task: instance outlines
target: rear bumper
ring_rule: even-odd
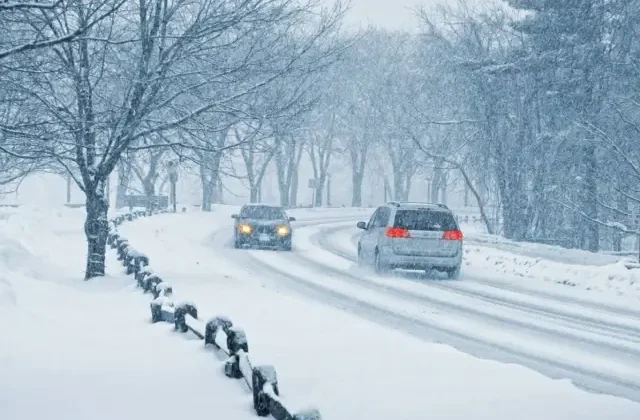
[[[418,256],[412,256],[398,255],[394,253],[392,247],[382,247],[380,255],[381,261],[384,265],[390,268],[409,269],[423,270],[430,269],[452,269],[461,265],[462,261],[462,253],[461,251],[456,255],[452,257],[440,257]]]

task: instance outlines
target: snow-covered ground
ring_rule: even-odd
[[[414,283],[403,284],[395,279],[376,279],[353,271],[353,263],[321,247],[317,240],[325,228],[349,232],[345,225],[367,217],[372,210],[291,211],[300,221],[294,235],[294,253],[235,250],[230,245],[232,231],[229,216],[236,209],[223,207],[211,214],[164,215],[123,226],[122,230],[134,245],[150,255],[153,269],[172,284],[180,297],[195,301],[205,316],[226,314],[247,331],[252,355],[258,362],[273,363],[278,370],[285,398],[295,404],[315,403],[327,418],[415,419],[428,414],[434,418],[500,418],[508,416],[522,418],[609,418],[612,409],[630,418],[640,414],[640,405],[620,399],[583,392],[564,379],[554,380],[523,367],[479,359],[429,341],[457,339],[454,345],[477,354],[530,366],[558,378],[571,378],[631,398],[640,387],[639,353],[633,348],[640,340],[640,326],[634,318],[602,314],[603,325],[589,317],[597,315],[576,305],[565,307],[559,302],[537,297],[540,308],[529,306],[519,310],[515,295],[497,302],[497,296],[484,296],[484,301],[471,296],[472,288],[463,295]],[[531,331],[558,342],[551,350],[536,344]],[[340,243],[353,251],[352,233]],[[469,307],[477,312],[477,321],[469,322]],[[534,325],[528,330],[513,321]],[[574,312],[579,318],[573,326],[570,318]],[[615,356],[610,360],[602,354],[609,351]],[[575,343],[582,343],[586,349],[576,348]],[[343,221],[332,221],[336,213]],[[530,320],[543,316],[540,322]]]
[[[291,210],[298,219],[293,253],[237,250],[230,248],[232,207],[218,207],[214,213],[167,214],[124,224],[120,229],[136,248],[150,255],[153,270],[174,286],[177,297],[195,301],[204,317],[226,314],[247,332],[253,362],[274,364],[278,371],[282,396],[296,408],[316,405],[327,419],[465,419],[473,418],[564,419],[640,419],[640,404],[625,399],[589,393],[575,387],[567,379],[553,380],[526,367],[479,359],[432,340],[447,340],[468,321],[464,306],[492,314],[466,326],[482,341],[506,348],[517,338],[544,362],[552,356],[562,363],[578,358],[587,377],[595,370],[638,384],[637,350],[631,349],[626,357],[619,351],[631,342],[640,343],[637,319],[585,310],[569,300],[565,305],[538,295],[533,302],[544,307],[528,314],[544,339],[556,338],[558,347],[547,351],[521,332],[512,324],[501,325],[497,318],[522,312],[509,312],[508,302],[522,297],[525,310],[533,311],[531,297],[502,289],[502,306],[488,299],[473,301],[444,289],[424,289],[423,279],[407,277],[377,278],[354,270],[348,259],[331,251],[341,247],[345,253],[353,252],[353,222],[369,216],[371,209]],[[52,210],[20,209],[0,222],[0,419],[161,419],[209,416],[228,419],[256,418],[251,409],[251,397],[240,384],[222,376],[220,361],[202,348],[201,342],[173,333],[171,325],[149,324],[148,297],[137,292],[110,254],[110,276],[90,282],[81,282],[85,251],[82,210]],[[570,320],[560,317],[563,312],[579,317],[575,331],[569,331]],[[599,344],[612,351],[612,360],[599,359]],[[467,291],[487,292],[471,277]],[[570,346],[577,338],[583,339],[584,352]],[[525,365],[531,361],[526,354],[511,361]],[[442,301],[462,306],[455,315]],[[589,323],[588,316],[598,316],[602,323]],[[455,345],[473,342],[468,337]],[[564,346],[565,354],[553,353]]]
[[[85,250],[83,239],[83,210],[22,210],[0,221],[0,419],[5,420],[123,420],[195,418],[255,419],[246,391],[226,379],[210,354],[204,353],[198,342],[181,340],[168,329],[152,328],[149,323],[148,299],[132,289],[131,278],[122,276],[118,264],[110,258],[111,276],[90,282],[81,281]]]

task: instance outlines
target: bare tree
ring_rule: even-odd
[[[34,145],[40,147],[37,155],[57,160],[59,164],[70,169],[77,168],[76,182],[86,195],[87,213],[85,228],[89,248],[85,279],[104,275],[104,268],[108,205],[105,192],[106,181],[125,151],[146,149],[136,144],[143,138],[170,132],[213,110],[222,111],[240,98],[258,90],[291,69],[302,52],[293,50],[287,60],[281,60],[269,69],[251,78],[251,83],[237,84],[227,95],[203,96],[202,92],[216,92],[202,87],[212,86],[239,68],[247,68],[247,55],[240,55],[234,62],[212,67],[205,59],[212,49],[226,47],[247,33],[254,33],[289,19],[293,10],[302,7],[284,0],[249,0],[238,2],[207,0],[201,2],[127,1],[127,7],[120,10],[121,1],[111,0],[100,2],[72,2],[54,18],[44,22],[51,33],[63,33],[69,22],[86,29],[96,16],[108,16],[92,26],[73,42],[53,45],[46,56],[31,63],[39,71],[30,73],[31,84],[15,84],[10,87],[28,97],[38,116],[29,131]]]
[[[4,33],[0,41],[0,62],[5,59],[14,57],[22,53],[36,51],[72,41],[91,30],[91,28],[113,15],[125,4],[127,0],[121,0],[114,2],[107,0],[95,1],[91,12],[85,15],[84,19],[69,21],[64,25],[53,27],[50,23],[70,12],[77,6],[78,0],[18,1],[5,0],[0,3],[0,32]],[[10,33],[15,36],[5,36]]]
[[[315,183],[315,206],[322,206],[323,202],[323,197],[332,156],[334,151],[337,126],[335,111],[329,111],[325,118],[321,119],[316,130],[308,135],[310,139],[307,145],[307,150],[312,166]]]

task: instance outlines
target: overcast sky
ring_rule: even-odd
[[[353,6],[346,18],[346,23],[350,26],[352,25],[365,27],[369,24],[393,30],[398,29],[414,30],[417,26],[418,22],[412,9],[416,9],[422,4],[428,8],[440,4],[456,5],[457,0],[352,0]],[[467,0],[471,3],[477,6],[491,0]]]

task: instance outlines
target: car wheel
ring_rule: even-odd
[[[242,247],[242,245],[241,241],[237,238],[235,238],[234,243],[234,248],[238,249]]]
[[[378,274],[383,274],[387,272],[388,272],[388,268],[381,260],[381,258],[378,250],[376,248],[375,252],[374,263],[375,272]]]
[[[290,242],[285,242],[283,246],[282,245],[282,250],[285,251],[292,251],[292,242],[288,241]]]
[[[453,280],[457,280],[460,278],[461,268],[460,266],[456,267],[456,268],[448,270],[447,273],[448,278]]]

